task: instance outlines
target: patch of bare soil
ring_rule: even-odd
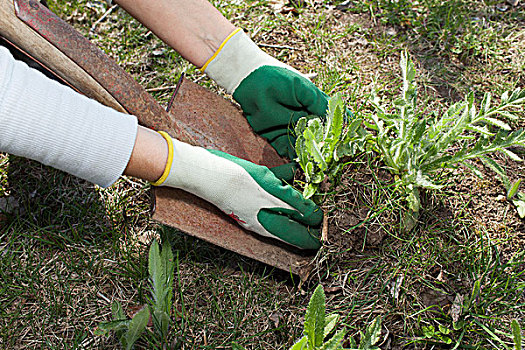
[[[330,197],[323,207],[329,218],[329,230],[327,247],[351,255],[353,250],[361,251],[378,247],[387,235],[389,226],[396,225],[397,219],[391,210],[378,211],[376,204],[377,198],[381,196],[382,189],[392,185],[393,178],[388,172],[381,170],[375,174],[366,164],[360,164],[348,167],[342,175],[341,183],[336,189],[337,194]]]
[[[393,176],[385,170],[370,169],[366,164],[358,164],[347,167],[342,175],[341,183],[335,190],[336,194],[329,197],[323,205],[323,209],[328,216],[328,240],[325,245],[330,252],[343,252],[339,257],[343,259],[353,257],[358,252],[379,248],[390,232],[399,230],[401,212],[392,207],[388,195],[382,193],[393,186]],[[506,190],[494,173],[483,167],[481,163],[477,165],[484,177],[480,179],[467,169],[460,168],[451,173],[449,184],[442,193],[422,192],[422,199],[428,211],[419,219],[425,221],[426,226],[443,229],[458,218],[471,221],[471,230],[488,234],[489,239],[498,246],[504,258],[508,260],[525,245],[525,219],[520,218],[514,204],[506,198]],[[525,173],[525,165],[498,156],[494,157],[506,170],[511,179],[517,179]]]
[[[469,170],[462,168],[453,173],[452,184],[448,189],[455,194],[444,199],[446,203],[455,216],[467,213],[472,219],[472,229],[481,232],[486,232],[491,240],[497,244],[505,259],[510,259],[514,254],[525,246],[525,219],[520,218],[515,206],[506,199],[506,190],[494,173],[478,165],[484,175],[481,179],[472,174]],[[501,156],[494,157],[506,170],[510,178],[515,180],[525,174],[525,165],[505,159]]]

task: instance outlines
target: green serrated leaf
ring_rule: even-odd
[[[119,301],[114,301],[111,305],[113,320],[122,320],[127,318],[125,314]]]
[[[149,307],[146,306],[138,312],[135,315],[128,325],[128,329],[126,333],[121,337],[121,342],[123,339],[123,344],[126,350],[130,350],[133,346],[136,341],[140,338],[146,327],[150,317]]]
[[[332,314],[328,316],[327,316],[325,320],[324,335],[325,338],[335,327],[340,317],[338,314]]]
[[[502,116],[511,120],[516,120],[520,118],[515,114],[511,112],[500,110],[496,113]]]
[[[300,134],[297,138],[295,148],[297,156],[296,160],[304,172],[307,163],[309,159],[308,151],[306,146],[305,141],[303,134]]]
[[[378,315],[372,322],[370,326],[367,329],[367,333],[370,333],[371,337],[370,336],[371,341],[371,345],[374,345],[378,343],[381,337],[381,325],[382,321],[380,317]]]
[[[481,155],[480,159],[483,163],[486,166],[493,171],[498,175],[506,178],[505,172],[503,168],[496,162],[492,159]],[[508,183],[508,179],[506,182]]]
[[[372,322],[368,327],[364,335],[361,339],[358,349],[370,349],[371,347],[379,342],[381,334],[381,319],[378,315]]]
[[[334,97],[336,105],[335,108],[329,111],[329,113],[331,116],[331,122],[332,123],[328,124],[329,135],[333,140],[337,141],[340,139],[343,127],[344,117],[343,119],[343,114],[345,110],[344,104],[340,95],[338,94]]]
[[[493,125],[505,130],[511,130],[511,127],[506,123],[500,120],[494,118],[486,117],[481,117],[483,118],[479,118],[479,120],[485,122],[485,123]]]
[[[514,346],[515,350],[522,350],[522,335],[521,328],[517,320],[513,319],[511,322],[511,326],[513,338]]]
[[[325,178],[326,177],[324,172],[320,170],[319,170],[315,172],[314,173],[310,180],[311,182],[312,183],[317,185],[321,183]]]
[[[433,183],[427,176],[422,173],[422,171],[418,171],[416,174],[415,178],[414,183],[420,187],[437,190],[442,188],[445,186]]]
[[[314,349],[322,345],[324,338],[325,314],[325,294],[322,286],[318,285],[313,294],[309,302],[306,312],[304,326],[304,332],[308,339],[308,342],[311,348]]]
[[[474,166],[466,162],[462,162],[461,164],[473,172],[478,178],[482,179],[483,177],[483,173],[478,169]]]
[[[434,337],[435,333],[435,329],[433,325],[428,325],[430,326],[422,326],[422,329],[421,327],[424,336],[429,339]]]
[[[318,186],[319,185],[310,183],[304,188],[303,193],[303,197],[306,199],[308,199],[312,197],[317,191]]]
[[[481,104],[480,111],[480,115],[484,115],[487,114],[488,110],[490,109],[491,99],[491,94],[489,93],[485,93]]]
[[[320,350],[336,350],[341,348],[343,339],[346,334],[346,330],[343,330],[338,332],[330,339],[321,346]]]
[[[351,335],[348,339],[350,346],[351,349],[355,349],[359,347],[358,346],[355,340]]]
[[[309,161],[311,162],[307,162],[305,168],[304,168],[306,179],[307,182],[311,182],[311,180],[315,175],[314,166],[313,162]]]
[[[453,322],[453,329],[457,331],[462,329],[463,328],[465,324],[463,320],[459,320],[458,322]]]
[[[151,292],[153,299],[153,303],[152,307],[154,311],[162,311],[169,315],[171,314],[171,303],[173,291],[173,278],[175,265],[171,248],[167,242],[164,242],[162,251],[161,252],[158,244],[155,240],[150,247],[149,256],[149,269],[151,288]]]
[[[518,192],[522,180],[521,178],[517,180],[516,180],[508,190],[507,195],[507,199],[509,200],[515,197]]]
[[[517,155],[513,152],[507,149],[503,148],[501,151],[505,154],[511,159],[518,162],[523,162],[523,159]]]
[[[315,140],[316,143],[320,143],[324,141],[324,128],[321,122],[320,118],[315,118],[309,119],[307,125],[307,129],[305,130],[305,134],[308,130],[313,135],[312,139]]]
[[[303,336],[300,340],[295,343],[290,349],[291,350],[306,350],[307,348],[308,338],[305,336]]]
[[[303,134],[307,127],[307,123],[308,119],[305,117],[301,117],[297,122],[295,125],[295,134],[298,138],[298,136]]]
[[[335,95],[328,99],[327,113],[325,114],[329,115],[331,111],[332,112],[335,111],[336,107],[342,102],[342,99],[340,93],[338,93]]]
[[[305,141],[308,152],[310,154],[321,170],[325,171],[328,166],[323,156],[319,145],[316,140],[313,132],[308,128],[304,133]]]
[[[451,333],[451,330],[441,325],[438,325],[438,328],[441,333],[445,335],[447,335]]]
[[[165,312],[167,316],[171,315],[172,306],[173,286],[174,280],[175,262],[174,257],[171,246],[168,241],[169,240],[164,240],[161,253],[161,258],[163,270],[164,283],[164,289],[163,293],[165,298],[163,304],[163,308],[158,308]]]
[[[109,331],[113,331],[117,332],[121,331],[125,331],[128,327],[130,320],[126,319],[120,319],[122,320],[117,320],[106,322],[102,322],[99,324],[97,329],[100,331],[98,335],[107,335]]]
[[[452,339],[450,337],[441,335],[437,335],[438,339],[445,343],[446,344],[450,344],[452,343]]]
[[[487,127],[487,126],[480,127],[475,125],[469,125],[466,130],[473,131],[482,135],[492,137],[490,136],[494,136],[494,133],[490,132]]]
[[[154,303],[157,304],[160,302],[157,299],[159,295],[154,292],[160,293],[163,288],[163,279],[164,281],[163,272],[162,261],[160,257],[160,250],[158,242],[154,241],[150,246],[148,262],[148,266],[150,281],[152,286]]]
[[[160,338],[160,339],[165,340],[168,334],[170,319],[167,313],[161,310],[155,310],[153,313],[153,324],[156,334],[158,334]]]
[[[393,104],[398,107],[405,107],[407,105],[406,100],[402,98],[398,98],[393,101]]]

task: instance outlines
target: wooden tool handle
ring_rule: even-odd
[[[110,107],[122,112],[125,112],[124,108],[96,81],[73,61],[71,60],[45,39],[24,23],[16,16],[14,4],[12,0],[0,0],[0,35],[15,46],[49,69],[70,85],[90,97]]]

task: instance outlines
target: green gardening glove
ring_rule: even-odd
[[[224,41],[219,49],[201,69],[220,85],[226,89],[240,105],[255,132],[267,139],[280,155],[293,160],[296,156],[294,151],[295,139],[289,132],[299,118],[309,115],[325,116],[328,103],[326,95],[321,91],[307,78],[291,67],[277,60],[265,53],[241,30],[237,29]]]
[[[303,249],[318,249],[321,245],[318,236],[318,229],[322,220],[322,211],[310,200],[306,200],[298,191],[282,182],[267,168],[222,152],[193,146],[176,140],[161,132],[168,142],[169,154],[166,170],[161,178],[153,184],[183,189],[213,204],[235,220],[240,225],[249,230],[265,236],[274,238]]]

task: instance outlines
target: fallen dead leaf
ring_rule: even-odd
[[[445,277],[442,269],[440,269],[440,271],[437,277],[437,280],[441,282],[442,282],[446,281],[446,277]]]
[[[458,322],[462,312],[462,308],[464,300],[464,296],[460,294],[457,294],[455,298],[452,306],[450,310],[450,314],[453,320],[453,322]]]
[[[280,323],[280,320],[283,316],[284,315],[280,312],[273,312],[269,317],[269,319],[273,322],[275,327],[278,327]]]
[[[342,290],[342,288],[340,287],[324,287],[324,291],[327,295],[328,294],[336,293]]]
[[[293,6],[289,6],[289,1],[287,0],[270,0],[269,2],[269,6],[271,7],[274,12],[284,14],[292,12],[296,12],[296,10]]]
[[[4,197],[0,198],[0,212],[11,213],[15,211],[15,210],[19,208],[19,203],[17,199],[9,196],[8,197]]]
[[[279,11],[280,10],[288,4],[288,0],[270,0],[268,3],[271,8],[275,11]]]

